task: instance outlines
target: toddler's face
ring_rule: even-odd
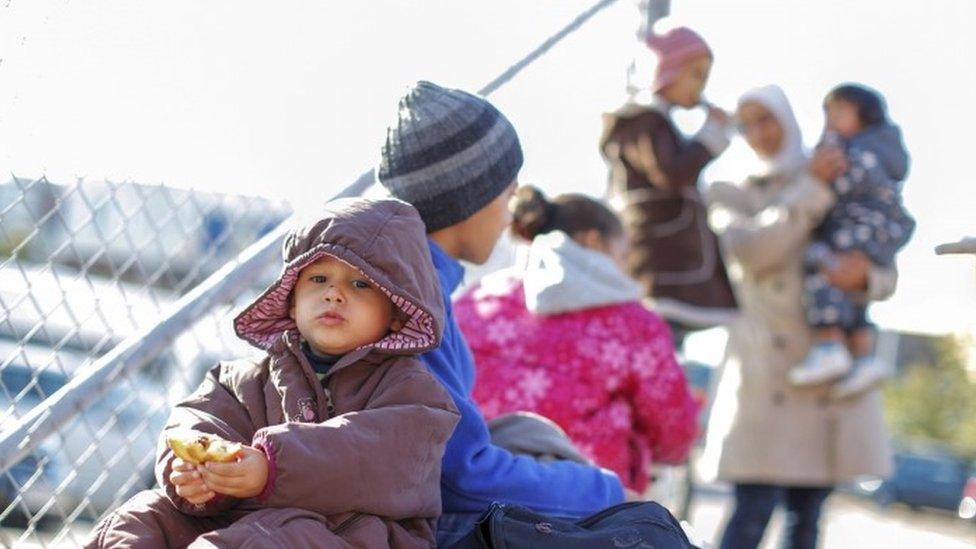
[[[827,130],[834,132],[845,138],[850,138],[857,134],[862,128],[860,122],[856,106],[846,101],[840,100],[834,100],[827,103],[825,110],[826,122]]]
[[[686,62],[678,76],[661,91],[664,97],[672,103],[685,108],[692,108],[700,103],[702,94],[712,67],[712,57],[705,55],[700,55]]]
[[[394,305],[384,292],[375,286],[356,269],[334,258],[327,256],[302,269],[292,293],[292,303],[289,313],[291,318],[295,321],[302,336],[314,351],[320,354],[342,355],[361,346],[379,341],[392,330],[399,330],[401,324],[394,313]]]

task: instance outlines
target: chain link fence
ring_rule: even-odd
[[[18,430],[32,411],[51,401],[52,394],[71,386],[92,364],[130,336],[153,325],[180,298],[287,217],[291,213],[287,204],[262,198],[196,192],[157,185],[79,181],[69,185],[15,178],[0,186],[0,440]],[[71,412],[72,417],[47,436],[25,437],[16,443],[30,451],[0,469],[0,546],[79,546],[97,519],[135,493],[154,484],[153,469],[156,440],[172,404],[195,387],[216,361],[252,352],[232,334],[230,316],[276,275],[279,266],[272,261],[261,276],[209,311],[138,368],[115,371],[98,399]]]

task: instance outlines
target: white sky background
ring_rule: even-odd
[[[299,205],[318,204],[374,163],[394,101],[407,83],[420,78],[476,90],[590,5],[592,0],[398,1],[348,2],[158,1],[0,0],[0,172],[67,182],[79,177],[169,184],[200,189],[280,195]],[[704,34],[718,55],[706,95],[714,102],[731,109],[742,90],[774,82],[787,90],[811,146],[821,131],[821,97],[835,84],[851,79],[876,87],[886,95],[893,119],[902,126],[914,165],[904,190],[908,208],[918,221],[916,236],[899,258],[902,275],[896,298],[872,308],[875,319],[883,326],[931,333],[972,328],[976,319],[976,280],[973,257],[935,257],[933,245],[976,232],[976,181],[973,177],[976,73],[976,2],[961,0],[922,2],[904,0],[736,1],[672,0],[672,14]],[[491,97],[518,128],[527,157],[520,179],[553,192],[602,193],[607,172],[596,150],[601,111],[620,100],[624,71],[633,47],[637,13],[631,1],[620,0]],[[751,167],[749,153],[740,141],[706,172],[706,179],[741,180]]]

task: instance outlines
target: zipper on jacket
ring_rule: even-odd
[[[330,391],[326,387],[324,378],[321,383],[320,383],[324,394],[326,398],[327,416],[326,420],[332,418],[335,410],[333,402]]]

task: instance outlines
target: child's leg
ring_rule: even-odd
[[[842,290],[831,285],[825,276],[818,272],[812,272],[807,275],[805,284],[806,296],[805,300],[807,321],[815,331],[818,340],[822,342],[835,342],[843,344],[845,340],[845,331],[843,327],[855,325],[856,315],[856,306]]]
[[[846,342],[845,332],[838,326],[827,326],[829,327],[814,328],[815,340],[816,343],[840,343],[842,344]]]
[[[202,534],[220,528],[224,528],[234,519],[230,516],[204,517],[197,517],[184,514],[173,505],[160,490],[147,490],[137,494],[97,524],[86,544],[86,548],[184,547]]]
[[[190,548],[202,547],[240,547],[277,549],[283,547],[320,547],[334,549],[374,547],[428,547],[434,535],[431,522],[419,519],[395,521],[386,521],[373,515],[349,513],[337,520],[327,518],[314,512],[298,508],[265,508],[253,512],[228,527],[201,535]]]
[[[869,327],[865,327],[852,330],[848,336],[847,341],[848,347],[855,360],[873,355],[875,343],[875,333],[873,329]]]
[[[328,529],[325,517],[313,512],[295,508],[265,508],[253,512],[233,524],[221,529],[205,533],[198,538],[192,547],[246,547],[263,548],[294,547],[348,547]]]
[[[808,247],[805,256],[805,266],[809,272],[815,272],[825,265],[830,265],[833,260],[833,251],[829,245],[823,242],[813,242]]]
[[[851,351],[855,358],[853,371],[846,378],[835,385],[831,390],[832,397],[840,399],[849,397],[863,393],[876,387],[885,379],[891,376],[892,367],[875,354],[875,329],[867,320],[865,307],[858,307],[856,311],[855,324],[850,332],[848,341]]]
[[[805,261],[805,268],[806,272],[805,285],[806,298],[804,302],[806,307],[806,315],[808,322],[814,330],[816,343],[843,342],[845,336],[844,332],[836,322],[828,322],[824,319],[830,315],[828,309],[831,305],[830,285],[826,278],[820,273],[821,266],[829,263],[832,259],[832,250],[822,242],[814,242],[808,246]]]
[[[850,370],[852,361],[845,344],[845,333],[842,327],[853,314],[853,306],[840,290],[830,285],[826,278],[818,272],[811,272],[807,275],[805,287],[806,293],[805,303],[807,320],[814,332],[814,343],[804,361],[791,369],[789,375],[790,382],[798,386],[814,385],[834,380],[843,376]]]
[[[858,359],[873,356],[875,347],[875,341],[876,327],[867,319],[867,308],[864,304],[852,304],[851,321],[846,330],[846,343],[854,359]]]

